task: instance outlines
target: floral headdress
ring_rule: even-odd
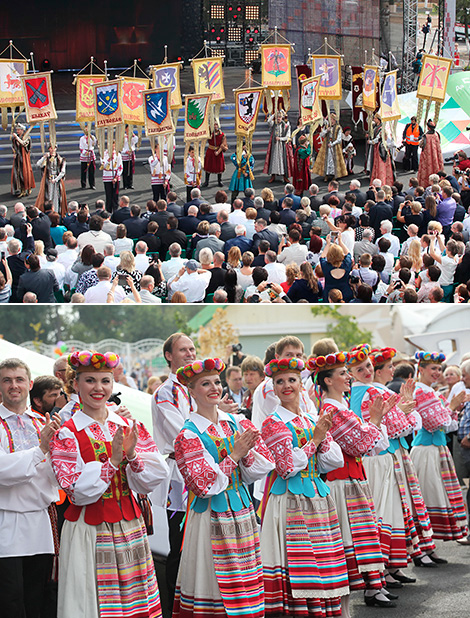
[[[269,377],[273,377],[280,372],[292,372],[292,371],[300,373],[305,369],[305,364],[303,360],[298,358],[284,358],[282,359],[273,359],[265,366],[264,371],[265,375]]]
[[[348,359],[348,353],[343,351],[335,353],[331,353],[324,356],[310,357],[307,362],[307,368],[312,372],[316,374],[320,372],[334,369],[345,366]]]
[[[212,374],[216,373],[220,374],[225,368],[225,363],[219,358],[209,358],[202,360],[196,360],[192,363],[180,368],[176,371],[177,380],[184,385],[188,385],[195,377],[199,377],[204,374]]]
[[[415,358],[419,364],[441,364],[445,362],[446,358],[445,354],[437,352],[426,352],[420,351],[415,353]]]
[[[109,372],[119,365],[120,357],[116,354],[112,352],[107,352],[103,354],[95,351],[83,350],[85,351],[75,351],[69,355],[67,359],[69,366],[77,372],[88,371],[98,371]]]
[[[385,364],[388,361],[395,357],[397,353],[396,349],[389,347],[384,347],[386,348],[373,349],[369,355],[371,359],[374,366],[375,367]]]
[[[371,352],[371,346],[368,344],[362,344],[353,347],[349,353],[348,356],[347,364],[349,367],[361,364],[366,360]]]

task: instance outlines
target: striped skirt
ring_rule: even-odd
[[[203,513],[188,512],[185,535],[176,588],[173,618],[207,617],[260,618],[264,617],[263,577],[257,523],[252,505],[236,513],[232,511],[217,513],[208,509]]]
[[[331,490],[331,495],[335,502],[339,520],[348,570],[350,590],[357,590],[367,588],[382,589],[381,571],[383,573],[384,566],[374,506],[369,486],[367,481],[350,479],[342,480],[338,479],[327,483]]]
[[[263,563],[265,595],[266,614],[286,614],[294,616],[307,616],[324,617],[341,615],[341,596],[349,594],[348,577],[338,518],[332,496],[308,498],[287,493],[282,495],[271,495],[268,501],[261,531],[261,551]]]
[[[83,510],[77,522],[64,521],[61,540],[58,614],[59,618],[153,618],[158,618],[162,616],[158,589],[153,562],[142,517],[128,521],[124,520],[113,524],[105,523],[95,526],[90,526],[83,521]]]
[[[467,535],[467,519],[461,489],[457,478],[453,461],[447,446],[426,446],[420,445],[412,448],[410,455],[416,469],[424,501],[428,511],[435,539],[448,540],[459,540]]]

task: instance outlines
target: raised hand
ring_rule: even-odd
[[[369,409],[370,422],[380,428],[380,426],[382,419],[385,414],[384,407],[383,396],[377,396],[373,401]]]
[[[229,396],[227,393],[220,401],[218,405],[219,408],[223,411],[227,413],[236,414],[238,411],[238,404],[234,402],[233,401]]]
[[[406,380],[406,382],[401,386],[400,391],[400,396],[401,394],[403,400],[408,401],[413,399],[414,393],[415,384],[414,379],[410,378]]]
[[[137,423],[134,421],[132,426],[128,426],[124,429],[123,436],[123,449],[128,459],[134,459],[135,455],[135,448],[137,444],[138,438],[138,430]]]
[[[332,411],[319,417],[314,429],[313,438],[313,442],[318,446],[325,438],[327,433],[332,425]]]
[[[110,459],[111,463],[116,469],[123,460],[123,447],[124,435],[123,428],[119,427],[116,432],[113,438],[112,443],[112,455]]]
[[[237,462],[241,459],[245,457],[248,453],[255,445],[260,435],[260,431],[254,428],[249,428],[240,434],[238,431],[235,435],[234,446],[230,456],[233,460]]]
[[[49,413],[46,413],[45,418],[46,418],[46,422],[40,433],[40,447],[44,454],[48,454],[46,453],[49,452],[50,442],[52,438],[56,431],[60,428],[61,424],[61,417],[56,413],[51,417]]]
[[[125,418],[129,420],[134,420],[130,412],[126,406],[124,405],[120,405],[116,410],[116,412],[120,417]]]

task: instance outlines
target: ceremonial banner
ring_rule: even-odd
[[[222,103],[225,99],[223,80],[222,57],[213,57],[211,58],[201,58],[193,59],[192,64],[195,88],[196,94],[205,94],[212,93],[212,103]]]
[[[144,78],[122,77],[121,80],[122,110],[123,120],[126,124],[135,125],[145,125],[144,113],[143,98],[142,92],[149,89],[149,79]]]
[[[262,98],[263,88],[248,88],[246,89],[235,90],[235,134],[238,135],[254,132]]]
[[[362,94],[362,107],[366,110],[371,111],[375,111],[377,102],[376,91],[376,86],[378,82],[378,74],[379,68],[376,66],[364,65],[364,72]]]
[[[260,51],[261,55],[262,79],[262,84],[264,88],[281,89],[291,89],[291,48],[290,44],[282,45],[268,44],[270,45],[261,45]]]
[[[352,118],[355,125],[357,125],[362,118],[363,114],[362,100],[363,94],[362,95],[363,87],[363,68],[358,66],[351,67],[352,75]]]
[[[145,126],[147,136],[153,136],[166,135],[174,132],[174,127],[171,115],[171,88],[164,89],[154,89],[143,91]]]
[[[52,90],[51,77],[51,72],[44,72],[27,75],[23,75],[20,77],[22,84],[27,123],[32,123],[41,122],[58,119],[54,103]]]
[[[104,74],[100,75],[85,75],[81,74],[76,76],[76,122],[91,122],[95,119],[94,106],[93,84],[106,82],[107,80]]]
[[[312,71],[310,66],[302,64],[303,65],[297,65],[295,66],[297,77],[298,92],[299,102],[299,108],[300,110],[301,86],[301,82],[306,79],[312,77]]]
[[[122,111],[121,98],[121,79],[116,80],[100,84],[93,84],[94,97],[95,127],[98,129],[119,125],[124,123]]]
[[[314,123],[323,118],[320,103],[319,90],[321,75],[318,75],[301,81],[301,96],[300,111],[302,126],[307,124]]]
[[[424,54],[422,60],[422,66],[420,74],[416,98],[423,99],[430,99],[435,101],[444,102],[448,79],[452,63],[451,59]]]
[[[397,70],[385,74],[382,90],[380,114],[383,121],[391,121],[401,118],[401,113],[398,102],[397,91]]]
[[[184,140],[187,142],[197,140],[208,139],[210,135],[209,126],[209,105],[211,101],[211,94],[205,95],[186,95],[185,106]]]
[[[321,75],[319,90],[319,95],[321,99],[330,100],[341,100],[342,96],[341,71],[341,56],[316,55],[312,57],[312,71],[313,75]]]
[[[171,88],[171,109],[178,109],[182,107],[182,103],[180,87],[180,63],[157,65],[152,67],[152,71],[153,87],[157,89],[160,88]]]
[[[21,82],[21,76],[26,74],[27,70],[27,60],[3,59],[0,59],[0,107],[12,107],[24,105],[24,97]]]

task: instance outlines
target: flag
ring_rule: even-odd
[[[313,75],[322,75],[319,87],[319,95],[321,99],[330,100],[340,100],[342,97],[341,70],[341,56],[316,55],[312,57],[312,71]]]
[[[143,99],[142,92],[149,89],[149,79],[144,78],[122,77],[121,80],[122,107],[123,121],[128,124],[137,125],[145,125]]]
[[[301,96],[300,97],[300,111],[302,126],[310,124],[322,119],[322,114],[319,95],[319,87],[322,75],[316,75],[318,76],[311,77],[302,81],[300,87]]]
[[[264,88],[281,89],[291,89],[291,44],[283,45],[268,44],[270,45],[261,45],[262,84]]]
[[[121,79],[99,84],[93,84],[94,95],[95,125],[97,129],[116,126],[124,123],[123,119],[121,101]]]
[[[299,110],[300,108],[301,86],[301,81],[310,78],[312,75],[312,71],[310,65],[301,64],[303,65],[296,65],[295,70],[296,68],[297,80],[298,89],[299,103]]]
[[[22,75],[21,77],[24,100],[27,122],[30,123],[43,122],[57,119],[57,115],[54,103],[52,90],[51,77],[51,72],[44,72],[27,75]]]
[[[185,105],[185,114],[184,137],[185,141],[208,139],[210,135],[209,128],[209,104],[211,101],[211,95],[197,95],[194,94],[186,96]]]
[[[363,98],[363,68],[356,66],[351,67],[352,75],[352,116],[354,124],[357,125],[363,117],[362,96]]]
[[[171,109],[179,109],[182,105],[180,86],[180,80],[179,76],[180,72],[180,63],[173,63],[167,64],[153,66],[151,70],[152,72],[153,86],[155,89],[166,88],[170,87],[171,93]]]
[[[419,79],[417,93],[417,98],[422,99],[430,99],[435,101],[444,102],[448,80],[452,63],[451,59],[424,54],[422,58],[422,66]]]
[[[144,112],[146,135],[151,136],[165,135],[170,133],[174,133],[174,128],[171,115],[171,88],[164,89],[154,89],[143,91]]]
[[[263,92],[263,88],[247,88],[235,90],[235,135],[243,135],[254,132],[256,124]]]
[[[21,81],[21,76],[26,74],[27,70],[27,60],[14,60],[1,58],[0,61],[0,107],[12,107],[24,105],[24,98]]]
[[[94,103],[93,84],[102,83],[107,81],[104,74],[92,75],[85,75],[81,74],[76,77],[76,122],[90,122],[95,119],[94,108]]]
[[[222,57],[214,57],[210,58],[198,58],[192,60],[192,64],[195,88],[196,94],[205,94],[212,93],[212,103],[220,103],[225,100],[225,96],[223,82]]]
[[[382,89],[380,114],[383,121],[389,121],[399,119],[401,118],[401,113],[398,102],[397,89],[397,70],[385,74]]]
[[[374,112],[376,109],[377,100],[376,93],[376,88],[378,81],[378,74],[379,68],[376,66],[365,65],[364,68],[362,95],[362,106],[365,110]]]

